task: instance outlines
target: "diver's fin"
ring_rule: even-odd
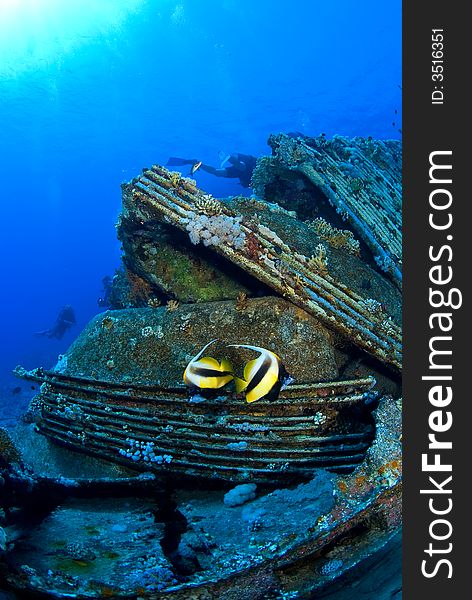
[[[189,165],[193,165],[200,161],[197,160],[199,159],[188,159],[176,157],[170,157],[167,162],[165,166],[178,166]]]
[[[236,377],[234,377],[236,392],[239,393],[245,390],[248,384],[249,383],[240,378]]]

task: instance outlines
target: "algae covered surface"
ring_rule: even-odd
[[[171,312],[165,307],[107,311],[94,318],[57,364],[55,370],[64,375],[93,376],[100,380],[151,383],[169,387],[182,386],[182,374],[189,361],[209,340],[218,339],[218,345],[212,350],[229,358],[241,368],[242,359],[236,351],[226,346],[232,343],[241,343],[259,346],[266,344],[275,349],[282,348],[281,354],[298,382],[329,380],[338,376],[330,332],[303,310],[279,298],[266,297],[246,300],[243,307],[238,307],[235,301],[183,304]],[[306,344],[302,353],[302,344]]]

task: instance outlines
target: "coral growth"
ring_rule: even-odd
[[[41,394],[37,394],[39,395],[34,396],[30,402],[26,411],[22,417],[22,421],[25,423],[34,423],[39,420],[42,411],[43,405]]]
[[[226,506],[233,507],[241,505],[256,497],[256,490],[257,486],[254,484],[241,484],[232,489],[224,495],[224,503]]]
[[[176,311],[179,307],[179,302],[176,300],[172,299],[167,302],[166,309],[168,312],[172,312]]]
[[[173,188],[178,188],[181,181],[181,173],[177,172],[170,172],[170,181]]]
[[[148,300],[148,306],[151,308],[157,308],[161,305],[161,301],[157,298],[153,297]]]
[[[323,218],[318,218],[313,221],[308,223],[308,226],[314,230],[321,238],[329,243],[332,247],[348,251],[352,254],[358,256],[360,252],[360,246],[359,241],[355,239],[354,234],[348,230],[341,230],[334,227]]]
[[[216,199],[209,195],[202,195],[195,200],[195,207],[199,213],[203,214],[209,217],[214,216],[220,215],[222,212],[222,204]]]
[[[115,319],[111,317],[107,316],[102,320],[101,325],[102,328],[107,330],[111,330],[113,328],[115,321]]]
[[[252,260],[258,260],[263,252],[263,247],[254,233],[254,232],[250,231],[246,236],[245,247],[245,251],[247,256]]]
[[[367,310],[370,314],[380,316],[378,317],[385,315],[382,307],[382,303],[372,298],[367,298],[367,299],[359,301],[359,304]]]
[[[322,244],[318,244],[315,248],[315,254],[308,260],[308,264],[309,268],[318,273],[325,276],[328,272],[328,260],[326,252],[326,247]]]
[[[350,190],[354,193],[356,193],[360,191],[364,187],[364,183],[362,179],[358,177],[357,177],[350,179],[349,184]]]
[[[394,272],[395,266],[394,262],[392,260],[385,252],[374,257],[376,263],[382,271],[387,272],[385,273],[390,273]]]
[[[239,249],[244,245],[245,235],[241,228],[241,217],[232,217],[220,214],[211,216],[192,214],[191,217],[183,221],[185,225],[191,241],[195,245],[201,242],[206,246],[228,246]]]
[[[394,336],[396,332],[396,328],[394,323],[391,317],[387,317],[389,318],[386,318],[381,322],[379,327],[383,331],[385,335],[390,336]]]
[[[128,437],[126,440],[129,446],[127,450],[121,449],[119,450],[119,454],[128,458],[130,458],[134,461],[141,461],[159,464],[169,464],[172,460],[172,456],[167,454],[161,455],[157,455],[154,450],[154,442],[149,442],[139,441]]]
[[[248,297],[246,293],[244,292],[240,292],[237,297],[236,302],[236,310],[240,312],[242,312],[246,310],[248,306]]]

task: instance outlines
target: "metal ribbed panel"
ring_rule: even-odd
[[[238,481],[251,481],[272,483],[309,477],[316,468],[323,467],[342,472],[350,471],[362,461],[373,437],[373,426],[364,402],[376,394],[372,392],[374,379],[289,386],[275,402],[261,401],[249,404],[233,395],[197,403],[190,403],[185,388],[164,389],[156,386],[111,384],[86,378],[68,377],[39,370],[22,375],[43,383],[37,399],[42,407],[38,424],[39,430],[53,440],[70,448],[136,469],[161,473],[180,473],[189,476]],[[139,458],[135,459],[125,453],[134,453],[138,447]]]
[[[269,257],[268,261],[254,260],[244,247],[236,249],[228,245],[213,246],[212,249],[272,288],[289,300],[321,320],[325,325],[338,331],[349,338],[354,343],[383,361],[396,367],[401,368],[401,328],[383,313],[374,314],[361,296],[349,288],[348,281],[338,281],[328,274],[311,267],[308,258],[298,254],[277,236],[277,244],[269,229],[245,222],[240,227],[247,238],[254,239]],[[153,216],[184,230],[188,220],[198,217],[198,203],[202,193],[188,180],[179,177],[177,182],[174,174],[159,166],[154,166],[130,184],[127,189],[144,214],[149,218]],[[222,204],[221,212],[230,214]],[[282,271],[276,266],[283,263]]]

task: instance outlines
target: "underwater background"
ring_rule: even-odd
[[[401,1],[299,0],[289,3],[276,0],[98,0],[0,0],[0,174],[1,186],[0,253],[2,280],[0,303],[0,404],[0,426],[14,403],[21,403],[25,390],[13,397],[11,392],[19,383],[10,373],[16,365],[51,367],[91,317],[101,310],[97,305],[104,275],[112,275],[120,263],[120,250],[114,226],[121,206],[120,184],[138,175],[143,167],[165,163],[170,155],[196,157],[210,164],[219,165],[218,152],[243,152],[257,156],[271,153],[266,143],[270,133],[295,131],[310,135],[360,135],[383,139],[401,139]],[[72,304],[78,321],[61,340],[33,336],[35,332],[50,328],[63,304]],[[251,192],[232,180],[219,179],[201,171],[195,174],[198,185],[216,197]]]
[[[34,591],[61,598],[75,590],[77,597],[155,597],[161,590],[176,597],[345,600],[398,600],[401,596],[401,216],[402,133],[401,1],[301,0],[0,0],[0,172],[1,182],[0,257],[3,278],[0,319],[0,599],[17,600]],[[237,152],[249,156],[252,186],[210,174]]]

